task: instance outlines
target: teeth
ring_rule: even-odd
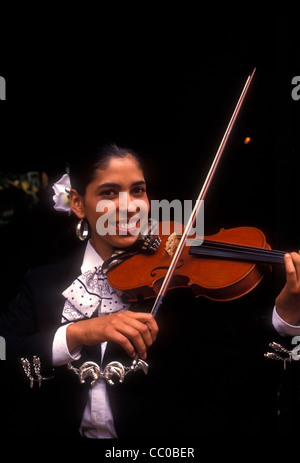
[[[119,221],[118,226],[118,228],[122,230],[130,230],[136,228],[136,223],[129,223],[125,222],[121,223]]]

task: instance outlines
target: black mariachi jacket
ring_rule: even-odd
[[[276,411],[276,392],[278,385],[278,366],[265,359],[263,354],[269,342],[278,339],[265,312],[260,316],[253,312],[253,300],[257,302],[255,296],[230,303],[217,303],[203,298],[195,299],[188,291],[174,292],[167,299],[157,317],[160,330],[158,338],[148,353],[149,372],[146,377],[141,371],[127,376],[123,384],[116,384],[108,389],[118,437],[187,436],[205,434],[259,433],[258,424],[262,426],[262,433],[266,432],[265,421],[271,432]],[[5,337],[7,349],[7,362],[1,362],[2,387],[7,398],[6,418],[3,432],[10,435],[47,436],[79,436],[78,431],[87,398],[89,383],[81,384],[77,376],[64,365],[53,369],[51,362],[53,337],[61,322],[61,315],[65,299],[61,294],[80,273],[83,254],[79,253],[64,260],[30,270],[23,279],[21,291],[13,301],[9,310],[0,320],[0,336]],[[32,363],[33,356],[39,356],[41,363],[41,375],[52,379],[42,381],[40,389],[37,382],[31,389],[19,359],[26,357]],[[120,347],[109,343],[105,353],[104,365],[113,360],[119,360],[128,367],[132,362]],[[77,367],[89,359],[99,364],[98,349],[84,348]]]
[[[27,273],[23,279],[20,292],[12,302],[7,313],[3,314],[0,321],[0,335],[4,337],[6,344],[6,361],[2,365],[2,386],[6,395],[11,395],[7,409],[7,418],[4,422],[4,431],[13,434],[30,435],[34,436],[45,435],[77,436],[83,412],[87,399],[89,383],[81,384],[78,377],[65,366],[52,368],[52,345],[55,332],[61,324],[61,315],[65,299],[61,294],[79,274],[83,256],[81,251],[75,258],[73,256],[62,261],[45,266],[32,269]],[[37,377],[33,371],[33,356],[39,357],[41,365],[41,375],[52,379],[42,381],[40,389],[36,381],[30,389],[30,383],[23,370],[20,358],[26,358],[30,363],[33,377]],[[113,359],[118,360],[125,356],[124,363],[130,366],[131,362],[129,358],[112,345],[108,345],[104,361],[104,365]],[[75,368],[89,359],[99,364],[99,349],[87,348],[83,350],[81,359],[74,363]],[[118,426],[121,411],[118,400],[115,407],[115,417],[118,434],[122,435],[122,427]],[[111,392],[113,405],[115,403],[114,396],[119,394],[116,387]]]

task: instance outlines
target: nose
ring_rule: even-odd
[[[123,191],[119,193],[119,200],[117,210],[118,208],[119,216],[120,218],[124,218],[128,217],[129,214],[130,215],[129,209],[129,205],[133,199],[133,198],[130,193],[126,191]]]

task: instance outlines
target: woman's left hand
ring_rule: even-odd
[[[284,255],[284,259],[286,272],[286,283],[284,287],[276,299],[276,309],[278,314],[283,320],[292,325],[298,325],[300,322],[300,255],[294,252],[293,253]]]

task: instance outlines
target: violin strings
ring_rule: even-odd
[[[220,242],[220,243],[212,241],[206,240],[204,240],[203,243],[204,245],[216,247],[220,246],[220,248],[224,248],[236,250],[241,250],[245,251],[256,252],[260,254],[273,255],[283,256],[287,253],[285,251],[281,251],[277,250],[255,247],[243,245],[238,245],[227,243]]]
[[[280,251],[260,248],[247,246],[237,245],[225,243],[217,243],[209,240],[205,240],[202,245],[196,248],[191,247],[190,254],[201,254],[210,255],[216,257],[239,258],[243,260],[266,262],[267,263],[283,263],[283,257],[286,252]]]
[[[259,257],[259,256],[270,257],[270,258],[275,257],[283,258],[285,252],[274,250],[260,248],[245,246],[234,245],[225,243],[219,243],[215,245],[212,245],[215,249],[225,250],[229,250],[235,252],[240,252],[244,254],[249,254],[250,256],[253,255]],[[207,244],[206,242],[205,245],[208,248],[210,248],[212,243]]]

